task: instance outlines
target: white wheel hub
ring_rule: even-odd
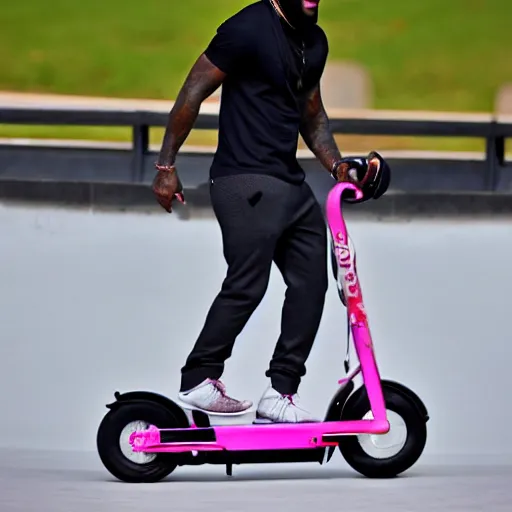
[[[158,454],[154,453],[134,452],[129,440],[132,433],[136,431],[142,431],[148,429],[150,425],[146,422],[142,421],[133,421],[125,426],[120,435],[119,443],[121,451],[126,458],[132,462],[138,464],[146,464],[152,462]]]
[[[387,417],[390,424],[390,429],[388,433],[384,434],[369,435],[365,434],[357,436],[359,443],[366,454],[375,459],[383,459],[392,457],[398,454],[404,448],[407,438],[407,430],[405,422],[401,416],[393,411],[387,410]],[[370,411],[364,415],[363,420],[369,420],[373,419],[373,413]]]

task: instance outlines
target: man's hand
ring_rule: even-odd
[[[174,199],[178,199],[181,203],[185,204],[185,200],[183,192],[183,187],[175,167],[174,166],[162,167],[157,166],[158,171],[153,182],[152,189],[157,198],[158,203],[170,214],[172,211],[172,203]]]
[[[364,185],[366,177],[370,175],[369,171],[378,171],[381,162],[375,157],[369,158],[351,157],[347,157],[338,161],[332,171],[333,178],[340,182],[348,182],[360,187]]]
[[[335,165],[331,173],[334,179],[339,182],[348,182],[360,186],[360,181],[367,172],[368,164],[366,158],[356,157],[346,157],[339,160]]]

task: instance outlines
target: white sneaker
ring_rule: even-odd
[[[186,408],[193,409],[206,413],[234,415],[247,412],[253,405],[251,401],[242,401],[229,397],[226,393],[225,387],[220,380],[207,379],[194,388],[188,391],[179,393],[178,398]]]
[[[322,420],[314,418],[310,413],[298,406],[299,398],[297,394],[292,396],[288,395],[282,395],[271,387],[269,387],[260,400],[257,410],[255,423],[295,423],[318,422]]]

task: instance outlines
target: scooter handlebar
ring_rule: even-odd
[[[342,182],[335,185],[328,194],[326,209],[327,218],[330,230],[334,237],[335,237],[341,233],[346,242],[348,238],[342,210],[342,195],[349,190],[353,191],[357,200],[361,199],[363,197],[363,193],[355,184],[347,182]]]
[[[354,184],[349,182],[341,182],[337,184],[332,189],[336,191],[339,190],[339,195],[341,199],[342,194],[347,190],[352,190],[355,194],[355,199],[358,200],[362,199],[363,195],[363,193],[361,189]]]

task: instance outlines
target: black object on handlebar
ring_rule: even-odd
[[[391,179],[391,170],[388,164],[385,160],[378,152],[371,151],[366,158],[360,157],[346,157],[339,161],[332,173],[335,179],[337,169],[340,164],[348,164],[349,168],[348,174],[357,184],[363,193],[362,199],[356,199],[352,191],[347,191],[343,196],[343,200],[352,203],[361,203],[371,199],[377,199],[384,195],[389,187]],[[378,168],[368,166],[371,159],[376,159],[380,162]]]

